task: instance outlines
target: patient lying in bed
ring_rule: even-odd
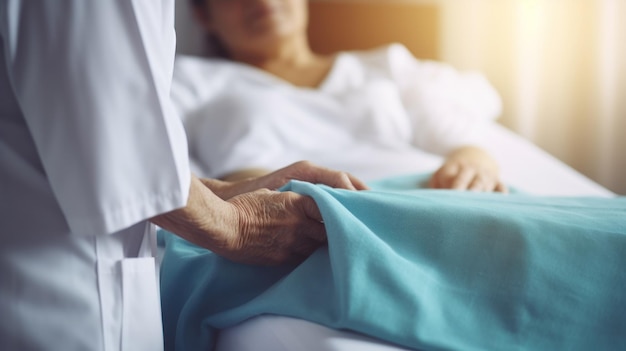
[[[398,44],[366,52],[343,52],[333,56],[316,55],[309,47],[305,30],[305,1],[291,1],[285,8],[267,9],[272,15],[269,19],[261,16],[253,21],[240,19],[267,5],[251,5],[250,10],[241,9],[239,13],[218,1],[198,1],[197,14],[223,55],[212,60],[184,57],[177,59],[172,96],[184,107],[190,95],[197,94],[202,104],[183,111],[189,138],[191,156],[199,163],[201,174],[233,180],[264,173],[303,159],[333,168],[347,171],[367,180],[393,175],[438,170],[430,181],[431,187],[499,191],[506,190],[500,181],[497,162],[481,148],[482,130],[500,114],[500,98],[488,82],[478,74],[461,73],[442,63],[417,61],[406,48]]]
[[[330,168],[346,170],[365,180],[373,180],[396,175],[438,171],[430,181],[430,186],[505,190],[502,181],[532,194],[613,196],[611,192],[598,185],[518,136],[494,122],[501,109],[499,96],[482,76],[470,73],[461,73],[444,64],[417,60],[401,45],[392,45],[367,52],[344,52],[334,56],[320,56],[311,52],[304,31],[306,23],[306,1],[288,1],[287,9],[269,11],[271,19],[243,20],[242,16],[260,6],[251,3],[239,9],[219,1],[193,0],[197,16],[207,30],[214,55],[212,59],[181,57],[177,59],[172,90],[172,96],[185,122],[192,161],[200,175],[236,179],[278,168],[305,158]]]
[[[394,175],[436,170],[441,164],[441,156],[448,155],[448,166],[466,165],[469,179],[466,187],[484,177],[487,182],[481,189],[494,190],[499,175],[493,160],[479,149],[466,146],[481,144],[481,131],[499,114],[499,97],[486,81],[478,75],[462,75],[448,67],[437,63],[418,63],[403,46],[393,45],[373,52],[363,53],[341,53],[335,59],[332,71],[321,86],[315,89],[297,87],[253,67],[227,61],[207,61],[194,58],[180,58],[177,63],[176,84],[207,84],[219,86],[211,97],[207,97],[200,108],[185,115],[192,156],[210,176],[230,179],[250,176],[305,159],[333,168],[342,169],[368,180]],[[209,77],[210,83],[199,77]],[[442,187],[450,184],[443,182]]]

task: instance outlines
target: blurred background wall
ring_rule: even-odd
[[[381,5],[392,7],[396,4],[413,4],[421,8],[413,15],[407,10],[392,16],[398,16],[398,23],[407,23],[406,16],[414,16],[413,25],[382,26],[379,31],[400,30],[405,40],[436,40],[426,45],[427,51],[422,58],[436,58],[450,63],[460,69],[481,70],[496,87],[503,97],[504,109],[500,122],[592,179],[617,193],[626,194],[626,0],[310,0],[311,3],[371,3],[370,10],[363,13],[351,13],[338,6],[347,22],[352,17],[369,16],[374,18],[372,26],[394,20],[375,16]],[[196,54],[201,52],[202,37],[192,23],[186,0],[177,0],[177,27],[179,53]],[[317,23],[324,33],[343,33],[356,28],[333,24],[329,26]],[[422,16],[435,6],[438,18],[433,21]],[[435,25],[437,33],[424,35],[423,31],[430,31]],[[384,12],[387,17],[393,10]]]
[[[626,0],[433,0],[441,5],[441,59],[463,69],[476,69],[485,73],[503,96],[505,109],[500,122],[521,134],[579,171],[615,192],[626,195]]]

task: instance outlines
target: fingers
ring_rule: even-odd
[[[366,185],[367,184],[349,173],[345,173],[348,177],[350,181],[350,182],[356,190],[367,190],[370,188]]]
[[[324,184],[334,188],[338,188],[352,190],[365,190],[369,189],[365,183],[356,177],[346,172],[333,170],[315,165],[307,161],[300,161],[289,166],[284,169],[290,173],[289,179],[295,179],[317,184]]]
[[[486,192],[497,191],[497,186],[501,183],[492,176],[488,174],[481,173],[477,173],[474,177],[467,190],[474,191],[482,191]]]
[[[368,188],[364,182],[352,175],[346,172],[331,170],[330,169],[313,165],[305,161],[302,165],[307,168],[308,172],[310,172],[312,176],[308,182],[324,184],[336,188],[352,190],[367,190]]]
[[[279,195],[286,199],[286,209],[289,214],[293,214],[294,225],[291,227],[286,225],[283,229],[283,240],[280,242],[285,245],[282,249],[287,250],[290,254],[287,261],[293,262],[303,260],[327,242],[326,231],[323,223],[321,214],[314,200],[310,197],[291,192],[284,192]]]
[[[317,171],[317,175],[315,183],[319,183],[324,184],[330,186],[334,188],[338,188],[350,190],[355,190],[357,189],[352,182],[350,178],[347,174],[343,172],[339,172],[329,171],[325,169],[319,168]]]
[[[456,164],[452,164],[446,163],[441,167],[435,173],[428,184],[433,188],[440,189],[448,189],[452,187],[452,183],[460,170],[459,166]]]
[[[450,188],[456,190],[465,190],[469,189],[472,183],[476,176],[475,170],[467,168],[462,168],[458,174],[454,178],[451,183]]]
[[[509,193],[509,189],[508,188],[505,184],[499,181],[498,181],[495,188],[495,191],[498,192],[505,194],[507,194]]]
[[[366,185],[355,177],[345,172],[322,170],[322,176],[319,178],[323,180],[320,183],[328,185],[334,188],[346,189],[351,190],[364,190],[368,188]]]
[[[302,196],[298,195],[300,197],[298,203],[302,212],[307,218],[311,219],[303,229],[303,234],[310,238],[314,239],[318,242],[326,242],[326,232],[324,227],[323,222],[322,216],[316,204],[312,198],[306,196]]]
[[[310,197],[301,195],[291,192],[286,192],[286,194],[291,194],[293,203],[297,206],[300,212],[304,214],[308,218],[309,218],[318,222],[322,222],[322,216],[314,200]]]
[[[497,192],[508,193],[507,187],[499,180],[495,174],[486,169],[474,166],[470,164],[455,163],[445,164],[433,175],[429,182],[429,187],[437,189],[442,189],[465,190],[483,192]]]

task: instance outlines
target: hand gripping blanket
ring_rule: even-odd
[[[236,264],[167,233],[162,233],[166,244],[161,276],[165,336],[167,350],[211,350],[217,330],[262,314],[276,314],[304,319],[334,328],[353,330],[407,347],[422,350],[626,350],[626,198],[558,198],[431,190],[379,190],[354,192],[294,181],[283,188],[313,197],[321,210],[328,235],[328,244],[297,266],[261,267]],[[403,182],[387,183],[389,189]]]

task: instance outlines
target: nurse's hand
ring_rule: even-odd
[[[252,186],[258,188],[278,189],[291,180],[299,180],[317,184],[324,184],[334,188],[339,188],[351,190],[364,190],[368,188],[363,182],[350,174],[345,172],[333,170],[316,165],[308,161],[300,161],[271,173],[251,180]]]
[[[278,192],[264,189],[236,196],[226,201],[219,198],[196,177],[192,175],[188,201],[185,207],[153,217],[152,222],[167,230],[233,261],[251,264],[273,265],[285,262],[296,262],[304,259],[317,248],[326,242],[326,234],[319,211],[314,201],[309,197],[290,192]]]
[[[507,193],[508,189],[499,178],[499,171],[497,163],[491,156],[481,149],[469,146],[460,148],[454,151],[449,155],[444,163],[434,174],[429,183],[430,188],[442,189],[465,190],[487,192],[498,192]]]
[[[368,189],[364,182],[348,173],[334,170],[318,166],[308,161],[300,161],[273,172],[267,172],[257,169],[244,172],[254,177],[234,182],[222,182],[210,179],[200,179],[203,183],[219,196],[224,199],[228,199],[234,196],[259,189],[266,188],[272,190],[280,188],[291,180],[299,180],[317,184],[324,184],[334,188],[339,188],[351,190],[364,190]]]
[[[232,261],[249,264],[273,265],[288,262],[299,262],[303,260],[318,248],[326,243],[326,233],[319,210],[312,198],[291,192],[279,192],[263,189],[234,197],[227,201],[231,206],[236,223],[220,245],[211,249],[216,253]]]

